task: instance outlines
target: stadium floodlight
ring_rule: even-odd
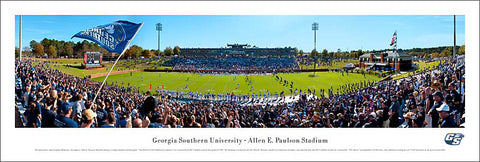
[[[156,25],[156,29],[158,32],[158,47],[159,55],[159,57],[161,52],[160,51],[160,32],[161,32],[163,28],[161,23],[157,23]]]
[[[316,52],[316,31],[319,29],[318,24],[319,23],[314,22],[312,25],[312,29],[314,32],[314,49]]]
[[[315,21],[312,25],[312,29],[314,32],[314,50],[313,52],[317,53],[316,46],[316,32],[318,29],[318,23],[316,22]],[[315,77],[315,72],[317,61],[316,57],[314,63],[314,75]]]

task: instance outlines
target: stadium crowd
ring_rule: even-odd
[[[262,71],[274,69],[279,70],[289,70],[298,69],[298,64],[294,57],[236,57],[208,57],[174,57],[164,63],[164,66],[173,66],[172,70],[181,70],[186,69],[208,71],[208,70],[217,71],[222,70],[239,71],[252,70],[260,72]]]
[[[360,85],[343,85],[343,91],[335,93],[330,89],[327,95],[319,97],[309,97],[305,91],[299,94],[299,100],[291,103],[265,104],[241,104],[235,101],[217,102],[194,100],[184,100],[180,97],[163,92],[155,97],[148,92],[141,94],[134,88],[124,88],[112,83],[105,86],[98,95],[97,101],[93,101],[96,91],[101,83],[84,78],[75,77],[50,68],[45,62],[34,60],[16,60],[16,90],[15,95],[16,103],[16,127],[71,127],[94,128],[185,128],[189,127],[200,128],[240,128],[247,127],[260,128],[293,127],[338,128],[349,127],[354,128],[377,127],[411,128],[434,127],[459,127],[464,123],[465,103],[465,82],[464,73],[465,67],[463,61],[449,59],[431,69],[403,79],[383,81],[375,84],[371,83]],[[208,64],[206,67],[201,65],[204,60],[200,59],[193,64],[186,63],[177,66],[186,66],[193,65],[199,68],[225,68],[231,65],[240,65],[235,68],[244,68],[243,61],[250,62],[242,59],[224,60],[231,63]],[[258,64],[258,67],[266,68],[278,66],[290,66],[290,60],[274,60],[282,63],[272,63],[266,59],[254,60],[256,66],[258,60],[266,65]]]

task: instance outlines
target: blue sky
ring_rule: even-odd
[[[106,24],[118,20],[125,20],[137,23],[144,22],[144,25],[130,45],[137,45],[149,49],[157,49],[157,32],[154,25],[159,22],[163,24],[163,30],[161,34],[161,50],[168,46],[172,47],[177,45],[181,47],[224,47],[228,43],[245,43],[262,47],[296,47],[305,51],[311,51],[313,47],[313,32],[310,25],[314,22],[319,22],[319,29],[317,33],[317,50],[326,49],[333,52],[340,48],[342,51],[359,49],[368,50],[389,48],[389,44],[393,33],[396,29],[398,33],[398,48],[404,49],[443,46],[453,46],[453,15],[447,15],[24,15],[22,17],[23,25],[22,46],[27,46],[31,40],[40,41],[44,38],[78,42],[83,40],[78,38],[69,39],[77,32],[100,25]],[[457,18],[457,45],[463,45],[465,41],[465,16],[460,14]],[[15,28],[16,32],[15,42],[18,47],[18,24],[19,16],[16,16]]]

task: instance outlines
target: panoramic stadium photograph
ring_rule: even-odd
[[[15,128],[465,128],[465,15],[15,15],[15,93],[15,118]]]

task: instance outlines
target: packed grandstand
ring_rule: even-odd
[[[286,127],[297,128],[301,127],[330,128],[400,127],[404,128],[443,127],[461,127],[464,122],[465,106],[465,95],[464,60],[453,58],[443,59],[441,64],[397,80],[385,80],[378,82],[362,81],[342,86],[337,89],[318,90],[312,89],[296,91],[291,95],[276,93],[261,95],[199,93],[161,90],[157,96],[153,96],[151,92],[142,93],[133,85],[123,86],[112,82],[101,89],[97,101],[92,101],[101,83],[91,80],[87,77],[80,78],[49,68],[47,62],[33,59],[16,60],[16,90],[15,94],[16,106],[16,127],[43,127],[124,128],[138,127],[149,128],[186,128],[190,127],[203,128],[269,128]],[[285,56],[259,56],[255,57],[235,56],[226,57],[210,56],[200,57],[173,57],[165,61],[162,65],[171,65],[173,69],[218,70],[234,71],[253,70],[258,71],[299,69],[299,63],[311,64],[308,58]],[[322,58],[320,64],[330,65],[336,59]],[[321,95],[315,96],[313,91],[322,91]]]
[[[299,67],[295,57],[194,57],[190,58],[186,57],[176,57],[164,63],[164,65],[173,65],[173,70],[177,70],[188,69],[192,70],[213,71],[241,72],[244,71],[255,71],[259,72],[272,70],[285,71],[290,70],[299,69]]]
[[[180,56],[174,57],[163,63],[162,66],[170,66],[174,71],[183,70],[189,70],[204,73],[215,73],[219,72],[224,73],[263,73],[267,72],[271,73],[278,72],[285,72],[292,71],[300,68],[295,57],[295,52],[294,48],[258,48],[256,47],[252,48],[247,44],[227,44],[228,48],[185,48],[180,50]]]

